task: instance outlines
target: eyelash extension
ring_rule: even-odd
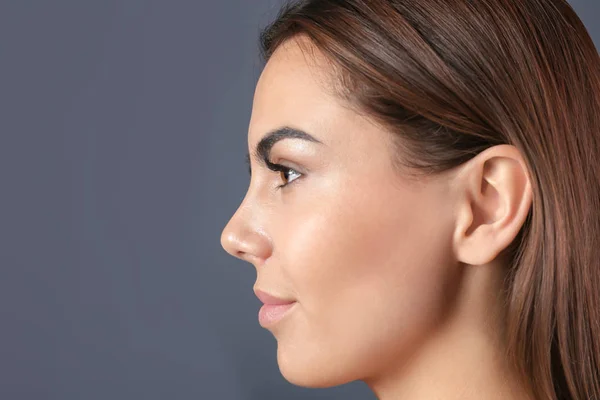
[[[292,168],[284,166],[284,165],[272,163],[268,160],[265,160],[269,169],[276,172],[283,172],[292,171],[299,175],[300,176],[302,176],[302,174],[296,170]],[[297,178],[292,181],[287,183],[285,183],[277,186],[276,189],[280,189],[292,184],[298,180],[300,178]]]

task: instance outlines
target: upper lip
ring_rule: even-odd
[[[281,305],[294,303],[296,301],[293,299],[289,299],[275,296],[261,290],[255,288],[254,292],[258,299],[265,304],[270,305]]]

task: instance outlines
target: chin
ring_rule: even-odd
[[[346,365],[342,368],[343,363],[327,361],[328,356],[322,353],[324,352],[310,353],[297,348],[291,351],[278,344],[277,355],[277,360],[280,372],[284,378],[290,383],[297,386],[309,388],[327,388],[342,385],[353,381],[359,379]]]

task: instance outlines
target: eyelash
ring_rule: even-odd
[[[276,172],[283,172],[292,171],[298,175],[301,176],[303,175],[294,169],[280,164],[271,163],[271,162],[267,160],[267,164],[269,169]],[[300,178],[297,178],[292,181],[287,183],[285,183],[277,186],[276,189],[280,189],[292,184],[298,180]]]

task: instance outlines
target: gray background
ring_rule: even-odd
[[[280,0],[164,1],[0,0],[0,399],[371,399],[375,397],[361,381],[329,389],[303,389],[284,381],[277,367],[275,338],[257,324],[258,301],[251,290],[257,276],[253,266],[227,255],[219,244],[221,231],[243,198],[249,182],[244,160],[253,89],[260,72],[257,45],[259,29],[276,13]],[[571,2],[596,40],[600,41],[600,1],[581,0]]]

